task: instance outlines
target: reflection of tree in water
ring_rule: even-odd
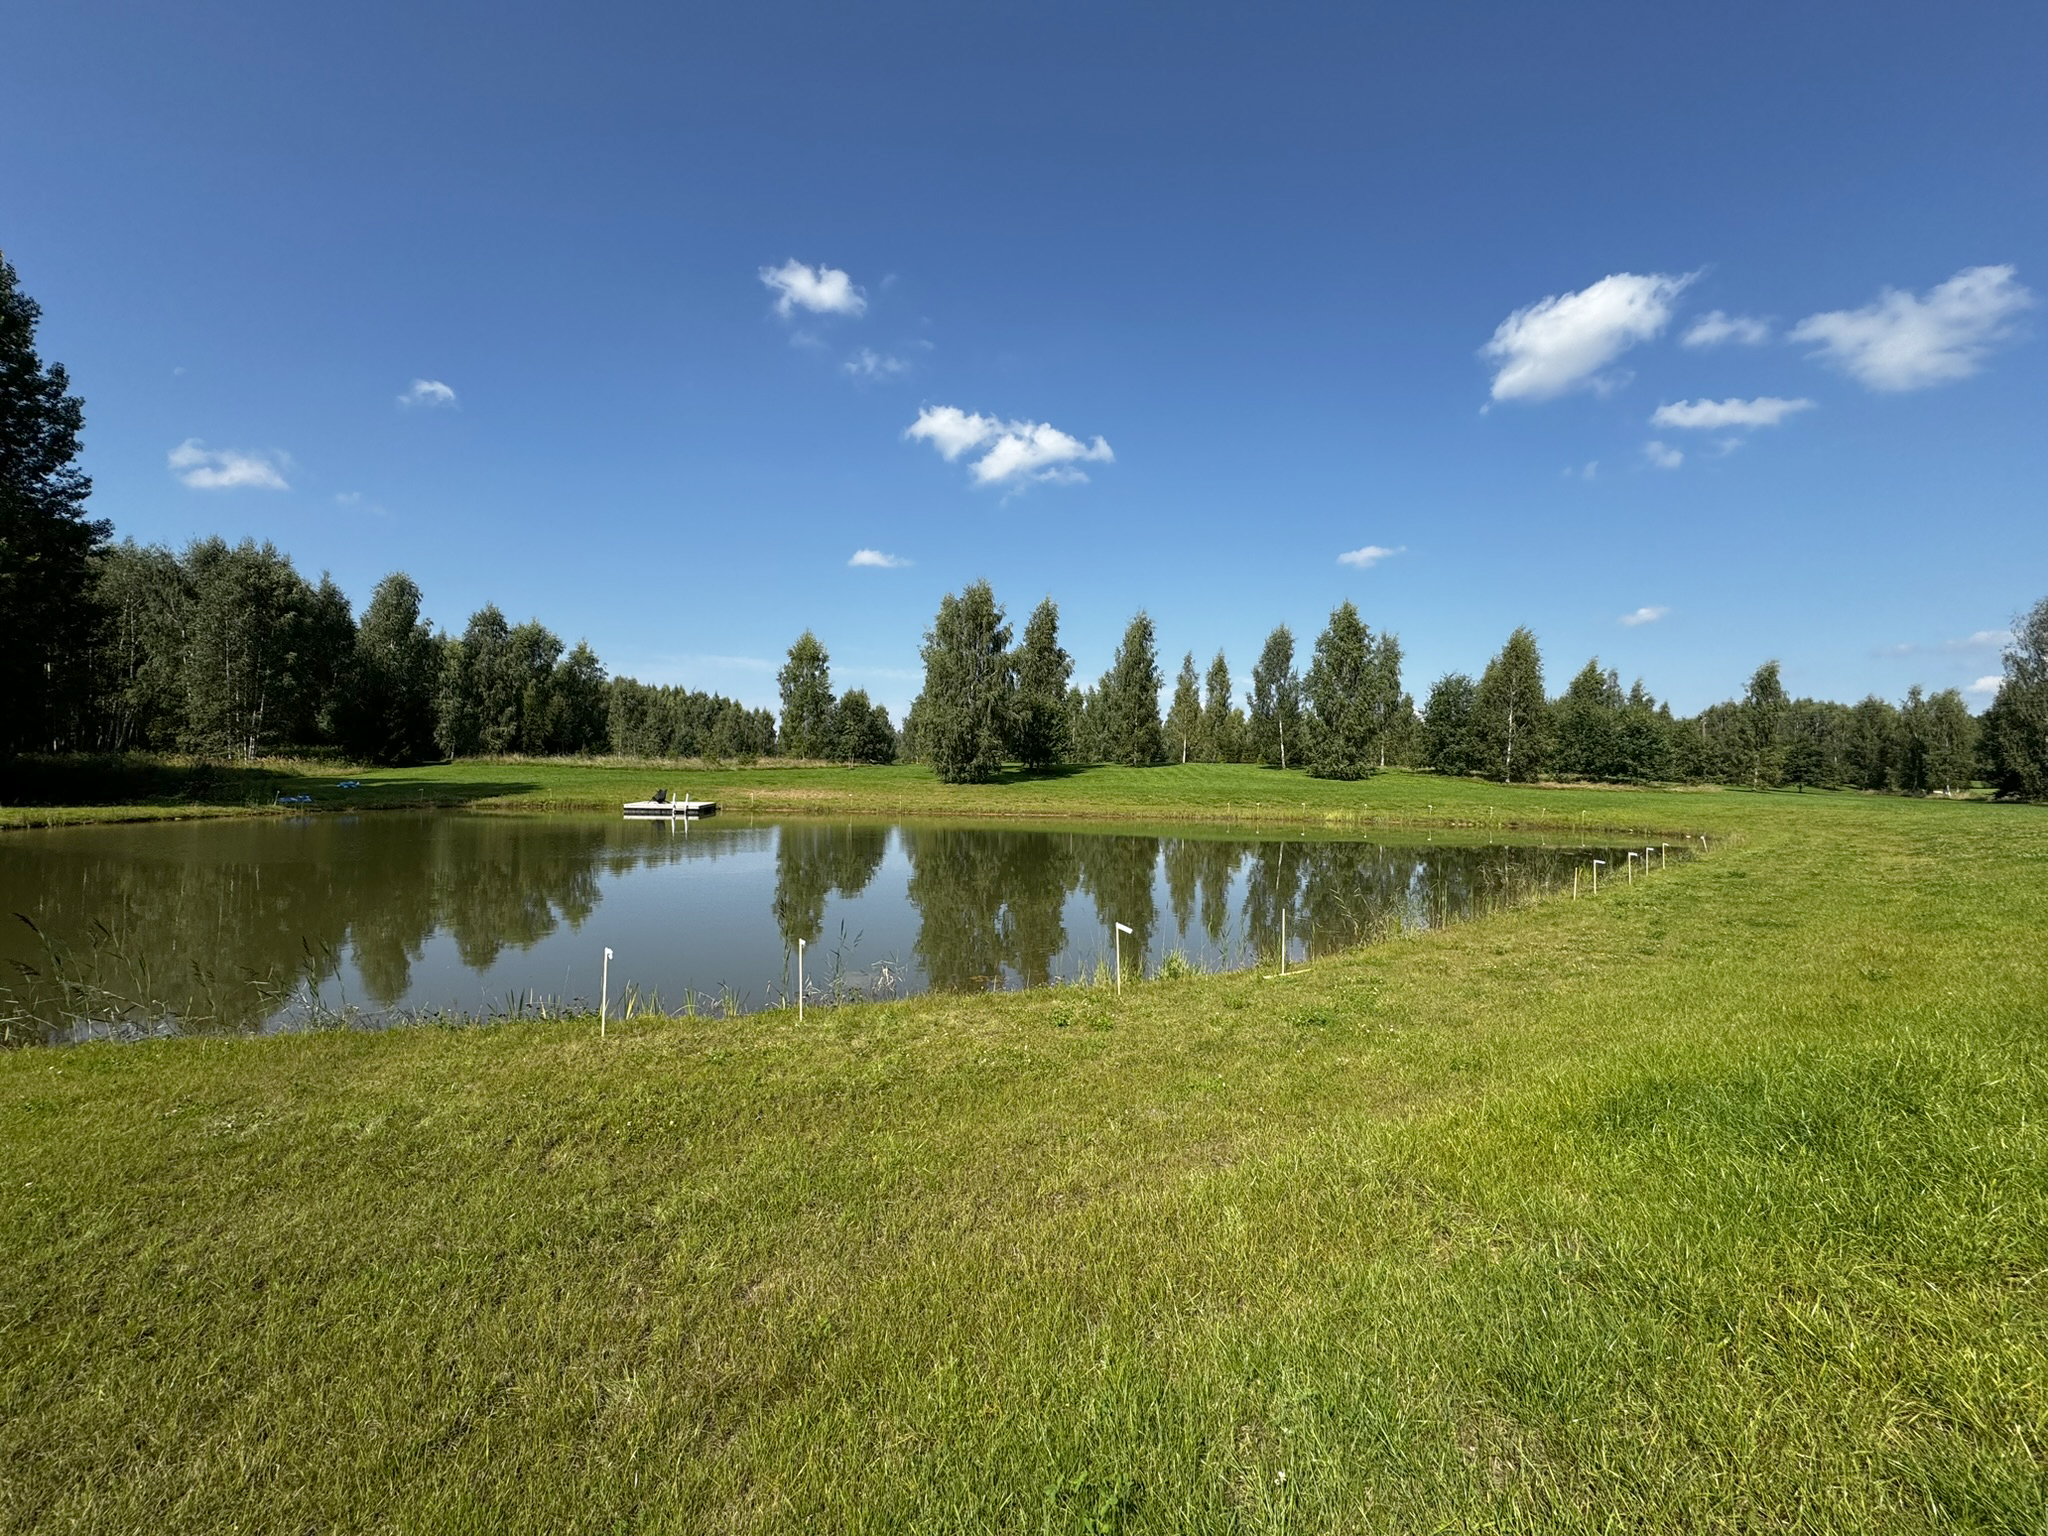
[[[1113,924],[1120,922],[1134,930],[1122,947],[1128,967],[1134,960],[1140,969],[1149,950],[1157,913],[1154,889],[1161,847],[1159,838],[1138,836],[1090,836],[1083,841],[1080,851],[1081,885],[1093,901],[1101,929],[1103,949],[1109,950],[1113,942]]]
[[[799,939],[814,945],[822,932],[825,903],[833,892],[852,898],[865,889],[883,863],[887,850],[887,826],[785,824],[778,829],[774,914],[786,947],[794,948]]]
[[[904,843],[912,868],[908,894],[921,919],[916,954],[933,987],[957,990],[986,987],[997,982],[1008,967],[1027,985],[1043,985],[1051,978],[1053,962],[1066,946],[1063,908],[1080,875],[1075,837],[1066,833],[942,828],[904,828]]]
[[[169,1015],[242,1030],[263,1023],[287,996],[331,981],[351,946],[369,1003],[388,1008],[407,994],[412,966],[435,931],[447,927],[465,964],[486,967],[507,947],[532,945],[566,922],[579,926],[599,904],[597,865],[623,834],[615,828],[583,821],[388,816],[86,830],[63,850],[63,879],[49,880],[29,839],[10,847],[25,854],[19,865],[0,863],[0,892],[9,911],[26,912],[53,944],[71,953],[73,974],[89,955],[89,937],[101,928],[110,936],[89,958],[108,1011]],[[0,945],[0,955],[49,970],[49,955],[18,922]],[[677,856],[657,845],[623,850],[629,864]]]
[[[1188,932],[1198,904],[1201,928],[1212,946],[1225,946],[1230,914],[1230,886],[1241,864],[1257,845],[1234,841],[1180,838],[1164,843],[1164,860],[1170,901],[1178,929]]]

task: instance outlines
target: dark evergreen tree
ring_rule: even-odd
[[[1073,749],[1068,698],[1073,662],[1058,640],[1058,608],[1049,596],[1036,607],[1027,623],[1015,659],[1017,682],[1013,749],[1027,771],[1040,771],[1067,760]]]
[[[987,581],[977,581],[957,596],[946,595],[924,644],[925,686],[915,707],[920,751],[944,783],[987,782],[1000,771],[1006,746],[1013,733],[1016,681],[1010,650],[1011,631]]]
[[[1294,667],[1294,644],[1290,629],[1284,624],[1275,628],[1266,640],[1252,674],[1253,684],[1247,695],[1247,731],[1250,749],[1256,759],[1270,766],[1287,768],[1290,751],[1299,756],[1301,684]]]
[[[897,753],[897,737],[885,707],[873,704],[864,690],[852,689],[841,695],[835,707],[832,756],[847,762],[873,764],[886,764],[894,761]]]
[[[1378,718],[1375,707],[1374,643],[1354,604],[1346,599],[1333,612],[1317,643],[1303,689],[1309,708],[1304,757],[1310,776],[1353,781],[1374,772],[1378,750]]]
[[[1562,697],[1552,706],[1554,765],[1557,772],[1568,777],[1595,780],[1614,780],[1625,776],[1620,767],[1620,726],[1624,700],[1616,672],[1602,669],[1596,656],[1575,676]]]
[[[1199,758],[1202,712],[1199,680],[1191,650],[1185,654],[1164,726],[1164,734],[1167,756],[1184,764]]]
[[[1474,731],[1474,703],[1477,687],[1467,674],[1451,673],[1440,678],[1431,689],[1423,712],[1421,764],[1441,774],[1464,776],[1483,771],[1482,753]]]
[[[92,599],[94,556],[107,541],[111,525],[84,515],[92,483],[76,465],[83,422],[83,401],[69,393],[69,377],[61,364],[44,365],[34,346],[40,307],[20,290],[15,269],[0,254],[0,701],[0,754],[23,750],[50,750],[81,741],[87,725],[101,611]]]
[[[792,645],[778,678],[781,700],[781,742],[784,755],[799,758],[821,758],[833,755],[835,718],[827,651],[808,628]]]
[[[1202,711],[1199,754],[1204,762],[1236,763],[1243,748],[1244,719],[1234,702],[1231,675],[1224,652],[1219,650],[1209,666],[1205,680],[1206,700]]]
[[[1165,753],[1158,698],[1162,681],[1157,661],[1153,625],[1148,615],[1141,610],[1131,621],[1109,668],[1097,688],[1097,706],[1101,713],[1100,738],[1104,760],[1133,767],[1158,763]]]
[[[1398,637],[1389,632],[1383,632],[1372,645],[1369,658],[1367,704],[1373,718],[1375,739],[1380,768],[1386,767],[1390,753],[1398,754],[1403,750],[1413,718],[1413,699],[1402,690],[1401,675],[1403,653]]]
[[[1510,782],[1533,780],[1542,769],[1547,747],[1547,709],[1540,652],[1533,632],[1519,626],[1484,671],[1473,696],[1473,728],[1486,774]]]

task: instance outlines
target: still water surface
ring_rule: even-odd
[[[611,1000],[742,1011],[793,997],[797,940],[807,943],[806,988],[813,999],[1040,985],[1085,977],[1112,961],[1111,924],[1122,922],[1125,975],[1155,972],[1175,951],[1203,970],[1273,962],[1284,926],[1292,962],[1410,928],[1452,923],[1571,883],[1597,857],[1623,868],[1624,851],[1577,844],[1341,841],[1268,834],[934,823],[714,820],[683,827],[605,817],[385,814],[50,829],[0,835],[0,1016],[14,1041],[181,1030],[262,1031],[341,1021],[396,1022],[430,1012],[486,1016],[598,997],[602,949],[612,948]]]

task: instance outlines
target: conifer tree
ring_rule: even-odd
[[[92,560],[106,543],[111,525],[84,516],[92,482],[75,464],[83,422],[83,401],[69,393],[68,374],[61,364],[44,365],[34,346],[40,307],[20,290],[15,269],[0,254],[0,701],[0,753],[65,746],[81,736],[90,699],[99,610],[92,600]]]
[[[1242,746],[1243,720],[1233,701],[1231,676],[1224,652],[1219,650],[1209,666],[1206,677],[1206,701],[1202,715],[1201,743],[1202,759],[1209,762],[1236,763]]]
[[[1201,732],[1202,710],[1198,676],[1191,651],[1186,653],[1178,676],[1174,695],[1165,721],[1164,732],[1167,755],[1183,764],[1198,757],[1197,750]]]
[[[1358,780],[1374,771],[1378,731],[1374,702],[1375,684],[1372,637],[1353,603],[1346,599],[1335,609],[1317,642],[1303,690],[1309,706],[1312,728],[1307,731],[1305,760],[1311,776],[1345,780]]]
[[[1010,650],[1011,631],[987,581],[977,581],[957,596],[946,595],[924,643],[925,685],[913,711],[917,719],[919,751],[944,783],[987,782],[1000,771],[1005,749],[1014,730],[1016,678]]]
[[[1425,706],[1422,730],[1422,761],[1429,769],[1448,775],[1467,776],[1482,771],[1483,761],[1474,726],[1474,703],[1477,688],[1469,675],[1452,672],[1440,678],[1432,687]]]
[[[1158,704],[1161,678],[1157,663],[1153,624],[1142,610],[1131,621],[1110,667],[1099,684],[1097,702],[1102,715],[1100,738],[1105,761],[1133,766],[1156,764],[1163,756],[1163,737]]]
[[[1540,653],[1533,632],[1519,626],[1486,668],[1473,695],[1473,728],[1487,776],[1499,775],[1503,782],[1529,781],[1537,775],[1545,755],[1547,710]]]
[[[1281,768],[1288,767],[1290,750],[1299,756],[1300,713],[1300,680],[1294,669],[1294,644],[1290,629],[1284,623],[1274,629],[1265,642],[1252,674],[1253,684],[1247,694],[1249,746],[1258,761]]]
[[[1014,748],[1025,769],[1037,772],[1066,760],[1072,749],[1068,693],[1074,663],[1058,641],[1058,608],[1049,596],[1037,606],[1026,625],[1016,659],[1017,682]]]

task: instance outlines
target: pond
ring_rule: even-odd
[[[1125,978],[1186,966],[1211,970],[1277,962],[1284,932],[1290,963],[1397,932],[1463,920],[1588,877],[1595,857],[1625,869],[1626,850],[1577,844],[1340,840],[1271,832],[930,822],[713,820],[680,826],[603,816],[390,813],[40,829],[0,837],[0,1027],[12,1042],[387,1023],[448,1014],[481,1018],[596,1004],[604,948],[611,948],[610,1006],[742,1013],[793,999],[800,939],[807,998],[820,1001],[1039,985],[1111,975],[1117,923]]]

